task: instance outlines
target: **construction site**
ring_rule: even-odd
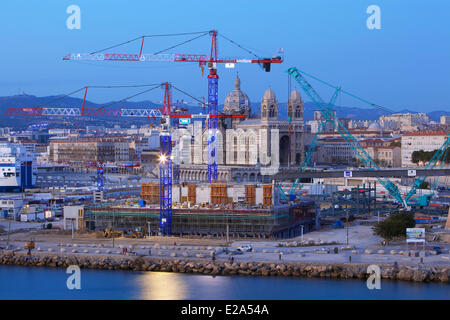
[[[194,37],[211,36],[210,55],[172,54],[141,54],[146,35],[138,39],[142,41],[139,54],[113,54],[100,52],[93,54],[71,53],[62,60],[75,60],[197,63],[201,69],[208,68],[208,102],[195,98],[168,82],[150,85],[143,93],[161,87],[164,91],[163,106],[157,109],[92,109],[84,106],[88,87],[84,87],[83,108],[30,108],[10,107],[6,114],[22,115],[96,117],[101,116],[138,117],[159,120],[159,153],[157,157],[158,182],[141,183],[140,198],[118,204],[105,199],[103,180],[105,166],[102,161],[94,160],[88,165],[98,170],[93,204],[84,205],[81,227],[90,230],[140,230],[140,235],[193,235],[217,237],[254,238],[292,238],[307,233],[320,225],[320,219],[348,216],[370,216],[402,210],[427,210],[434,193],[432,187],[428,193],[421,194],[422,186],[428,175],[444,163],[450,144],[449,136],[426,165],[423,173],[407,174],[414,179],[412,186],[401,187],[397,180],[400,174],[388,176],[337,117],[332,109],[338,96],[343,93],[374,107],[381,107],[313,77],[335,90],[329,104],[324,101],[306,79],[309,75],[293,67],[287,70],[290,96],[287,105],[287,121],[278,121],[278,101],[270,88],[265,92],[261,104],[261,118],[251,120],[248,97],[240,91],[240,78],[236,78],[234,93],[228,96],[237,106],[226,104],[223,111],[218,109],[218,64],[225,64],[230,67],[240,63],[258,64],[264,71],[269,72],[272,64],[281,64],[284,58],[278,54],[269,58],[237,59],[218,59],[217,39],[220,35],[215,29]],[[303,182],[301,175],[309,172],[317,174],[317,178],[324,178],[326,173],[315,169],[311,159],[319,138],[327,124],[341,137],[364,169],[352,168],[344,171],[345,185],[339,187],[333,183]],[[298,91],[290,89],[292,79],[304,91],[322,116],[321,124],[306,151],[304,147],[304,135],[303,101]],[[208,111],[204,113],[175,112],[172,97],[173,89],[192,98]],[[53,151],[64,150],[65,158],[70,159],[74,147],[70,143],[55,142]],[[349,185],[348,179],[359,175],[372,178],[371,182]],[[449,206],[444,205],[427,214],[443,215]],[[92,151],[87,151],[83,161],[93,158]],[[113,153],[110,143],[103,142],[109,153]],[[187,123],[192,127],[181,126]]]
[[[297,236],[313,229],[316,223],[316,215],[314,202],[307,199],[290,204],[274,206],[274,195],[276,191],[272,185],[264,185],[228,186],[223,184],[201,185],[190,184],[173,186],[172,191],[172,235],[193,235],[219,237],[250,238],[287,238]],[[159,225],[160,221],[159,204],[160,198],[159,185],[155,183],[142,185],[140,206],[114,206],[88,207],[85,212],[85,227],[92,229],[102,229],[111,228],[117,230],[130,230],[140,228],[145,229],[145,234],[157,236],[160,232]]]

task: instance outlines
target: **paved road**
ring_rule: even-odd
[[[411,257],[397,254],[403,249],[396,246],[384,247],[385,254],[378,254],[376,250],[371,254],[364,253],[364,248],[356,248],[357,252],[350,250],[342,250],[342,245],[325,245],[321,246],[283,248],[273,247],[256,247],[253,252],[246,252],[232,255],[236,263],[241,261],[250,262],[301,262],[324,263],[348,263],[351,255],[351,263],[376,264],[392,264],[396,262],[400,265],[417,265],[421,263],[421,257]],[[151,243],[130,245],[117,240],[113,248],[112,243],[104,244],[79,242],[75,239],[73,243],[41,242],[36,242],[36,249],[32,252],[70,254],[96,256],[123,256],[122,249],[124,248],[137,255],[147,257],[203,259],[209,259],[214,251],[217,260],[227,260],[231,257],[223,251],[224,247],[212,246],[156,245]],[[450,265],[450,257],[448,249],[444,249],[444,253],[440,255],[430,255],[423,257],[423,263],[427,265]],[[23,241],[10,241],[10,249],[19,252],[26,252]],[[328,248],[330,253],[317,253],[319,248]],[[230,250],[234,251],[240,243],[236,242],[231,245]],[[4,250],[7,242],[3,238],[0,247]],[[332,253],[334,246],[339,248],[339,254]],[[390,250],[396,250],[396,254],[390,254]]]
[[[339,178],[344,177],[344,171],[352,171],[352,178],[359,177],[409,177],[408,170],[406,167],[401,169],[391,169],[369,170],[362,169],[358,170],[333,170],[313,172],[309,172],[281,173],[279,175],[275,175],[275,179],[281,180],[284,179],[307,178]],[[450,168],[446,169],[414,169],[416,172],[416,176],[450,176]]]

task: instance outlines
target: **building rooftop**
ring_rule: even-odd
[[[403,136],[447,136],[448,134],[444,131],[419,131],[417,132],[409,132],[404,134]]]
[[[259,119],[247,119],[243,121],[241,121],[238,125],[238,127],[244,126],[257,125],[261,125],[261,119],[257,118]]]

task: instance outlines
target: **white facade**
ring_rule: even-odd
[[[433,151],[439,149],[444,143],[447,137],[446,133],[442,131],[425,131],[421,132],[415,132],[404,134],[401,139],[401,156],[402,158],[401,163],[403,167],[416,166],[412,161],[412,153],[415,151]]]
[[[22,187],[27,188],[31,187],[35,184],[36,178],[36,160],[33,154],[27,151],[25,147],[19,144],[0,143],[0,189]]]
[[[153,150],[154,149],[159,149],[160,145],[160,137],[159,131],[156,130],[152,130],[152,131],[148,138],[148,145],[149,149]]]
[[[71,132],[71,130],[69,129],[49,129],[48,132],[50,135],[54,135],[58,137],[63,137],[68,136]]]
[[[355,157],[352,149],[344,140],[338,139],[320,139],[317,146],[317,152],[313,153],[313,158],[316,162],[321,163],[351,163]]]
[[[380,117],[380,122],[383,128],[395,130],[405,128],[416,127],[419,129],[421,129],[430,122],[429,116],[424,113],[416,113],[418,114],[410,113],[404,114],[393,114],[388,116],[384,115]]]
[[[130,152],[129,143],[127,142],[116,142],[114,143],[115,147],[114,149],[115,155],[115,162],[126,162],[130,160]]]
[[[440,123],[444,125],[450,125],[450,116],[446,116],[444,115],[440,117]]]
[[[304,157],[304,103],[298,91],[292,90],[287,105],[289,121],[278,119],[278,101],[272,89],[267,89],[261,101],[261,118],[250,118],[251,106],[248,98],[240,89],[240,80],[236,77],[235,88],[225,99],[224,112],[230,115],[242,115],[242,119],[238,117],[220,120],[216,134],[216,159],[218,165],[241,166],[252,166],[261,165],[261,174],[268,175],[277,173],[280,166],[299,165]],[[204,165],[208,163],[208,131],[206,123],[204,129],[201,121],[195,121],[186,128],[178,129],[172,136],[176,146],[174,150],[174,158],[180,158],[184,164]],[[265,169],[268,172],[262,173]]]
[[[17,218],[23,206],[24,201],[23,201],[22,197],[16,196],[5,196],[0,199],[0,215],[1,219],[6,217],[4,216]]]
[[[73,228],[72,227],[72,220],[73,222],[74,230],[78,230],[80,227],[80,219],[84,219],[84,206],[64,206],[63,210],[64,214],[64,230]]]

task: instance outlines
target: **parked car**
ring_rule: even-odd
[[[441,254],[442,252],[440,247],[438,246],[434,246],[432,250],[436,252],[436,254]]]
[[[239,255],[243,254],[243,251],[242,251],[238,249],[233,251],[228,251],[227,255],[228,254],[229,255]]]
[[[237,250],[239,250],[243,252],[249,252],[253,250],[253,249],[251,245],[244,245],[242,246],[237,248]]]

